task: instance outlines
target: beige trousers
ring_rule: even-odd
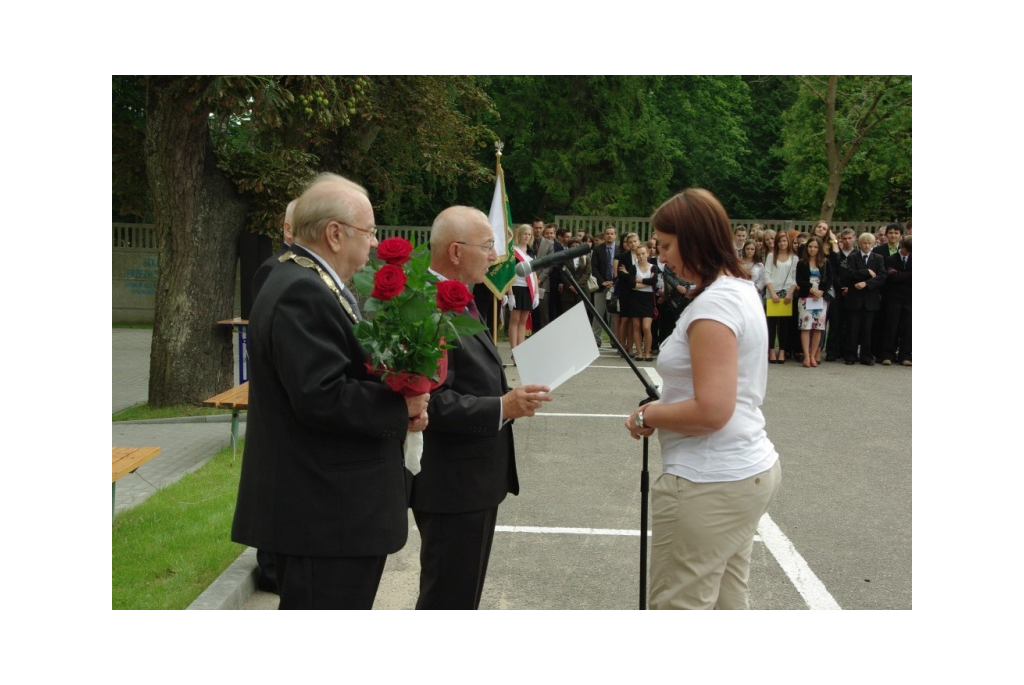
[[[649,609],[749,609],[748,581],[753,540],[758,523],[775,496],[781,482],[781,466],[777,461],[770,469],[741,481],[698,483],[667,473],[658,478],[652,490],[652,541]]]

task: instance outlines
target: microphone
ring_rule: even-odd
[[[535,259],[528,263],[524,262],[519,262],[516,266],[515,271],[517,276],[524,277],[540,269],[560,264],[590,252],[592,247],[588,244],[581,244],[580,246],[566,249]]]

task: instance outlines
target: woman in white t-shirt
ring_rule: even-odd
[[[753,540],[759,521],[776,494],[781,478],[777,452],[767,436],[761,409],[767,385],[767,332],[760,298],[738,260],[726,211],[712,194],[702,189],[687,189],[662,204],[651,217],[659,242],[660,258],[682,278],[696,283],[696,295],[681,316],[672,334],[662,344],[656,368],[663,380],[661,398],[632,412],[625,424],[634,439],[659,434],[664,470],[652,489],[652,541],[649,608],[749,609],[748,578]]]

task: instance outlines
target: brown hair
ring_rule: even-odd
[[[698,295],[721,274],[750,280],[740,263],[733,241],[733,234],[726,211],[711,192],[698,188],[688,188],[667,200],[652,215],[651,222],[652,228],[676,237],[680,257],[684,267],[698,276],[699,284],[694,296]]]
[[[824,242],[817,236],[811,236],[805,245],[805,248],[801,256],[799,261],[803,262],[810,267],[810,259],[806,249],[806,245],[813,242],[817,244],[818,248],[818,252],[815,256],[815,261],[814,268],[818,268],[821,269],[827,261],[826,254],[824,250]]]

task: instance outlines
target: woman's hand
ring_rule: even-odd
[[[642,406],[633,411],[626,419],[625,426],[633,439],[638,440],[644,437],[649,437],[654,434],[655,429],[649,426],[642,428],[638,427],[636,423],[638,413],[649,408],[658,402],[656,401]]]

